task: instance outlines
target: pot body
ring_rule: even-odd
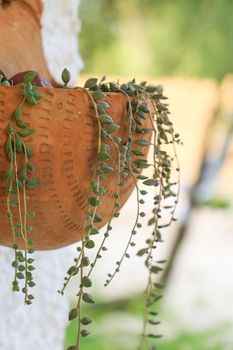
[[[40,180],[40,185],[33,189],[28,191],[28,210],[32,210],[37,213],[36,217],[29,219],[29,223],[33,228],[30,234],[30,239],[35,240],[35,249],[53,249],[68,245],[80,240],[83,233],[83,223],[87,208],[88,192],[97,158],[98,125],[92,104],[86,92],[78,89],[53,89],[39,88],[43,97],[36,106],[25,106],[23,119],[35,130],[34,134],[27,138],[27,144],[33,148],[33,154],[32,163],[36,166],[35,177]],[[10,164],[4,152],[4,143],[7,136],[5,130],[13,112],[22,99],[21,86],[13,87],[0,87],[0,174],[1,178]],[[111,157],[109,163],[115,170],[107,176],[107,180],[103,181],[106,193],[98,210],[103,219],[99,227],[107,223],[113,209],[113,196],[115,192],[117,181],[117,170],[118,154],[115,146],[110,141]],[[120,127],[112,136],[121,136],[122,143],[126,142],[129,128],[129,122],[126,118],[126,97],[120,93],[108,93],[106,99],[110,105],[108,112]],[[12,235],[7,217],[5,182],[0,182],[0,209],[1,215],[0,244],[12,247]],[[133,177],[129,175],[125,185],[120,191],[120,207],[124,204],[133,190],[135,183]],[[143,127],[150,127],[149,117],[144,122]],[[143,138],[150,140],[151,135],[147,134]],[[141,138],[136,133],[133,138]],[[23,242],[19,240],[19,245],[23,247]],[[146,152],[146,146],[142,150]]]

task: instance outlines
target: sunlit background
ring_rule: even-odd
[[[133,78],[164,84],[165,95],[169,97],[170,108],[175,127],[181,135],[184,145],[178,149],[181,166],[181,179],[182,189],[177,213],[178,221],[163,234],[164,242],[157,249],[157,257],[169,260],[166,271],[167,281],[163,299],[158,306],[161,322],[157,332],[165,336],[158,342],[158,350],[233,350],[233,280],[232,276],[233,256],[233,211],[232,207],[233,191],[233,144],[232,140],[233,122],[233,22],[233,0],[82,0],[81,5],[81,14],[82,28],[79,38],[80,48],[85,66],[80,83],[87,77],[107,75],[111,79],[118,79],[122,81]],[[82,350],[128,350],[137,348],[138,336],[142,326],[141,315],[143,311],[143,300],[142,296],[146,279],[146,271],[140,258],[136,257],[136,250],[123,266],[121,272],[107,289],[103,287],[106,275],[114,269],[115,263],[127,240],[127,236],[135,216],[134,202],[135,198],[133,194],[115,225],[105,258],[97,267],[94,292],[98,303],[85,311],[94,319],[91,338],[83,340]],[[72,323],[67,330],[66,346],[74,341],[76,324]],[[149,227],[143,231],[138,238],[138,242],[143,242],[151,231]],[[149,214],[151,209],[148,204],[146,208]]]

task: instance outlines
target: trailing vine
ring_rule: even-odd
[[[138,250],[137,255],[143,258],[148,272],[148,280],[144,295],[145,305],[143,327],[138,350],[146,349],[151,350],[155,349],[154,341],[162,335],[157,334],[155,326],[159,324],[157,318],[156,303],[161,297],[162,286],[155,277],[163,271],[164,260],[156,261],[154,250],[162,240],[162,230],[176,220],[174,216],[179,194],[179,164],[176,151],[176,144],[180,144],[180,136],[174,132],[162,86],[149,85],[145,82],[137,84],[135,80],[122,84],[111,82],[107,83],[105,77],[99,81],[95,78],[88,79],[83,88],[77,87],[87,94],[97,126],[96,153],[96,160],[91,171],[91,178],[87,198],[87,209],[83,219],[81,246],[77,246],[77,255],[68,270],[59,293],[63,295],[70,281],[74,276],[78,276],[77,294],[77,301],[69,313],[69,321],[77,319],[77,339],[75,344],[71,346],[66,350],[81,350],[81,337],[87,337],[90,333],[87,326],[93,321],[87,316],[83,314],[83,303],[91,304],[95,303],[94,297],[89,293],[89,289],[92,285],[92,275],[96,265],[107,249],[107,242],[111,235],[111,231],[115,220],[119,217],[121,195],[128,180],[133,181],[136,191],[136,205],[135,219],[125,247],[116,261],[116,265],[106,278],[105,284],[106,288],[120,271],[125,259],[129,259],[134,252],[136,244],[134,238],[137,233],[142,227],[141,218],[146,216],[143,207],[149,186],[154,191],[152,216],[147,225],[152,226],[151,234],[146,240],[145,245]],[[28,189],[32,189],[40,183],[32,176],[35,168],[32,162],[33,152],[26,141],[34,132],[23,119],[25,104],[36,105],[42,97],[37,86],[33,83],[36,77],[36,73],[30,72],[24,76],[21,86],[22,92],[22,101],[13,113],[6,130],[7,136],[5,144],[5,151],[10,167],[5,171],[7,215],[12,233],[15,257],[12,263],[14,270],[13,290],[17,292],[22,290],[26,304],[31,304],[34,297],[29,290],[36,285],[33,279],[34,260],[31,256],[34,250],[33,242],[30,238],[32,226],[28,224],[28,217],[33,218],[37,214],[30,210],[28,203]],[[117,134],[119,127],[115,122],[109,112],[109,103],[106,99],[109,93],[123,94],[126,104],[125,117],[128,125],[127,134],[127,139],[123,141]],[[100,213],[103,206],[103,200],[106,195],[106,184],[112,176],[116,179],[115,189],[112,198],[111,213],[103,233],[98,229],[103,219]],[[61,73],[64,84],[63,88],[68,88],[70,77],[70,72],[66,69]],[[4,74],[0,71],[0,85],[7,86],[11,85]],[[150,164],[146,157],[149,147],[153,147],[153,160]],[[87,251],[94,248],[98,251],[91,262],[88,256]],[[95,246],[95,235],[102,235],[102,239],[98,247]],[[112,152],[113,148],[117,155],[117,160],[114,165],[112,159]],[[142,170],[149,168],[151,175],[143,175]],[[165,212],[169,210],[169,217]]]
[[[32,226],[28,224],[28,217],[33,218],[36,214],[35,212],[28,210],[28,199],[27,190],[36,187],[39,181],[31,176],[35,168],[30,159],[33,155],[33,150],[26,144],[27,137],[31,136],[34,132],[23,119],[23,108],[25,104],[34,105],[40,100],[42,96],[35,85],[31,84],[37,73],[31,72],[25,75],[21,86],[22,90],[22,101],[13,113],[6,130],[7,134],[7,138],[5,144],[5,150],[9,163],[9,168],[5,171],[4,179],[7,183],[6,187],[7,203],[7,217],[10,223],[13,238],[14,260],[12,264],[15,272],[12,287],[13,291],[20,292],[21,279],[24,281],[22,289],[24,296],[24,300],[26,304],[31,304],[34,297],[29,291],[35,285],[32,272],[35,268],[33,264],[34,260],[30,255],[34,252],[33,246],[34,242],[30,238],[30,233]],[[3,85],[9,86],[8,80],[2,75]],[[20,250],[24,247],[24,251]],[[21,242],[19,246],[18,241]]]
[[[148,270],[148,281],[145,293],[145,308],[143,326],[139,349],[146,348],[151,350],[155,349],[154,340],[160,337],[152,328],[160,322],[156,320],[157,313],[154,309],[155,304],[161,297],[162,285],[154,280],[154,276],[162,271],[165,261],[155,261],[153,252],[157,244],[162,241],[161,230],[175,221],[174,215],[179,193],[179,165],[175,148],[175,144],[180,143],[179,135],[174,133],[173,126],[169,118],[169,113],[161,85],[155,86],[148,85],[144,82],[137,85],[135,79],[126,84],[106,83],[104,78],[98,83],[97,79],[91,78],[85,84],[84,89],[89,97],[94,109],[99,131],[97,161],[91,183],[88,199],[89,206],[85,219],[82,243],[81,247],[77,247],[80,255],[74,259],[75,263],[68,271],[61,293],[63,293],[71,277],[79,273],[80,277],[80,285],[77,293],[78,297],[77,306],[70,311],[69,320],[78,318],[77,343],[66,350],[80,350],[80,337],[86,337],[90,333],[85,327],[93,321],[86,316],[82,317],[81,303],[95,303],[93,296],[85,291],[92,286],[91,275],[94,268],[103,251],[107,249],[105,245],[111,231],[113,218],[119,216],[120,188],[124,186],[128,177],[132,177],[135,185],[137,198],[136,217],[126,246],[121,256],[116,262],[116,269],[108,275],[104,286],[108,286],[119,271],[125,259],[130,257],[129,251],[135,247],[134,237],[142,225],[139,220],[147,214],[140,208],[146,201],[142,198],[148,193],[143,187],[152,186],[155,190],[153,215],[148,224],[153,226],[152,236],[147,239],[145,247],[140,249],[136,255],[145,257],[145,264]],[[91,236],[101,233],[93,224],[96,218],[99,223],[102,219],[97,211],[101,205],[100,197],[105,196],[105,190],[101,183],[108,176],[103,169],[107,168],[110,174],[113,170],[106,164],[110,158],[110,148],[106,142],[106,139],[116,147],[118,154],[118,162],[116,169],[118,176],[112,211],[102,241],[92,262],[90,262],[85,253],[86,249],[93,249],[95,244]],[[128,121],[128,135],[127,140],[123,145],[120,139],[112,135],[118,128],[108,113],[108,104],[105,100],[109,92],[120,93],[126,97],[127,105],[126,117]],[[151,165],[146,159],[142,148],[147,148],[153,144],[153,162]],[[170,209],[171,217],[167,223],[162,223],[162,209]],[[151,167],[153,171],[152,177],[141,174],[142,170]],[[174,183],[173,181],[173,165],[175,161],[178,174]],[[149,133],[153,133],[153,143],[142,137]],[[143,127],[144,121],[149,118],[150,128]],[[172,145],[172,156],[164,147]],[[140,138],[133,139],[134,134],[140,134]],[[169,200],[169,205],[165,203]]]

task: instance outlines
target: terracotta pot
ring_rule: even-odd
[[[0,0],[0,69],[5,73],[8,78],[20,72],[24,71],[33,70],[38,72],[44,76],[50,81],[53,80],[48,70],[43,51],[41,35],[41,27],[40,20],[42,9],[42,4],[40,0],[22,0],[12,1],[10,5],[5,8],[3,8]]]
[[[88,96],[84,91],[75,89],[54,89],[39,88],[44,96],[36,106],[25,106],[24,120],[37,131],[28,139],[28,143],[34,151],[33,162],[36,166],[35,177],[39,179],[41,184],[28,192],[29,196],[28,205],[30,209],[36,211],[37,216],[29,221],[33,227],[30,236],[36,243],[36,249],[51,249],[65,246],[80,240],[82,232],[83,218],[87,208],[87,195],[92,175],[92,171],[97,159],[97,122]],[[21,100],[21,87],[0,87],[0,145],[1,149],[0,158],[0,176],[2,176],[8,165],[8,161],[3,150],[3,146],[6,139],[6,127],[12,112]],[[127,141],[128,123],[126,119],[126,97],[120,93],[108,93],[106,100],[110,103],[109,112],[113,119],[121,127],[112,135],[121,137],[123,142]],[[1,212],[0,244],[10,246],[12,245],[12,235],[6,215],[6,198],[4,184],[1,180],[0,212]],[[107,194],[104,198],[99,212],[103,217],[102,225],[106,223],[112,210],[113,204],[112,196],[116,187],[117,175],[116,171],[108,176],[109,180],[104,184],[107,190]],[[130,175],[126,184],[121,191],[120,206],[124,204],[133,190],[134,182]],[[112,157],[111,162],[112,167],[116,167],[117,161],[117,150],[110,144]],[[145,138],[149,141],[150,135],[146,134]],[[149,127],[148,119],[144,126]]]

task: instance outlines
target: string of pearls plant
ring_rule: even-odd
[[[163,286],[156,282],[155,276],[163,270],[164,261],[156,261],[154,251],[158,243],[162,241],[161,230],[176,220],[174,216],[179,194],[179,175],[180,169],[176,151],[176,144],[180,144],[180,136],[174,132],[162,86],[149,85],[145,82],[137,84],[135,80],[121,84],[113,82],[107,83],[105,77],[99,81],[95,78],[88,79],[83,88],[78,87],[86,92],[94,111],[94,115],[98,129],[96,163],[93,169],[87,200],[87,209],[83,222],[83,232],[81,246],[77,246],[77,254],[64,279],[64,283],[59,291],[62,295],[73,276],[80,278],[77,287],[77,304],[69,311],[69,321],[77,319],[77,339],[75,344],[71,346],[66,350],[81,350],[81,337],[87,337],[90,333],[87,326],[93,321],[87,316],[83,314],[83,303],[91,304],[95,303],[94,297],[89,293],[89,289],[92,285],[92,277],[96,265],[107,249],[107,243],[110,237],[113,223],[120,214],[120,193],[129,177],[133,179],[136,190],[136,217],[126,245],[121,256],[117,259],[115,268],[106,277],[105,286],[108,286],[119,271],[124,261],[130,257],[136,245],[134,238],[137,233],[142,227],[140,220],[147,214],[142,210],[149,187],[154,189],[154,204],[152,210],[152,216],[148,223],[151,228],[151,233],[144,246],[138,250],[137,255],[142,258],[148,271],[148,282],[144,293],[145,301],[145,309],[143,321],[143,327],[138,350],[146,349],[151,350],[156,349],[154,341],[162,335],[157,334],[155,326],[159,323],[155,307],[155,303],[161,298],[161,290]],[[27,218],[37,215],[28,208],[27,197],[27,189],[37,186],[38,182],[32,175],[35,168],[31,161],[34,152],[26,144],[27,137],[34,133],[23,120],[23,106],[27,103],[32,105],[37,104],[42,97],[37,87],[32,83],[36,73],[30,72],[24,76],[22,87],[22,102],[15,110],[7,128],[7,139],[5,143],[5,149],[9,162],[9,167],[6,171],[5,176],[7,196],[7,214],[14,239],[13,248],[15,252],[15,258],[12,264],[15,271],[13,285],[13,290],[18,292],[23,281],[22,291],[25,297],[25,303],[30,304],[34,297],[28,290],[35,286],[32,273],[34,269],[33,260],[29,255],[33,253],[33,243],[30,239],[30,231],[32,227],[27,224]],[[110,92],[124,94],[127,104],[127,111],[125,117],[128,123],[127,141],[123,143],[120,137],[113,135],[119,127],[114,121],[109,112],[109,103],[104,100]],[[99,210],[106,192],[104,185],[112,175],[113,172],[117,172],[117,180],[113,197],[113,204],[104,233],[100,232],[97,226],[102,220]],[[149,163],[144,154],[148,147],[153,147],[153,162]],[[113,168],[111,161],[111,143],[117,151],[117,161]],[[70,72],[66,68],[62,74],[65,89],[70,79]],[[19,250],[16,242],[16,237],[22,237],[25,243],[25,251]],[[98,250],[92,262],[88,257],[87,251],[94,248]],[[149,168],[153,169],[152,176],[143,175],[141,170]],[[95,235],[102,235],[102,242],[95,248]],[[163,211],[170,211],[168,222],[164,222]],[[24,159],[23,167],[19,168],[18,160],[19,156]],[[2,74],[0,77],[2,85],[7,85],[7,81]],[[145,120],[149,120],[149,127],[143,127]],[[132,136],[136,134],[140,135],[135,140]],[[152,136],[148,142],[148,134]]]

